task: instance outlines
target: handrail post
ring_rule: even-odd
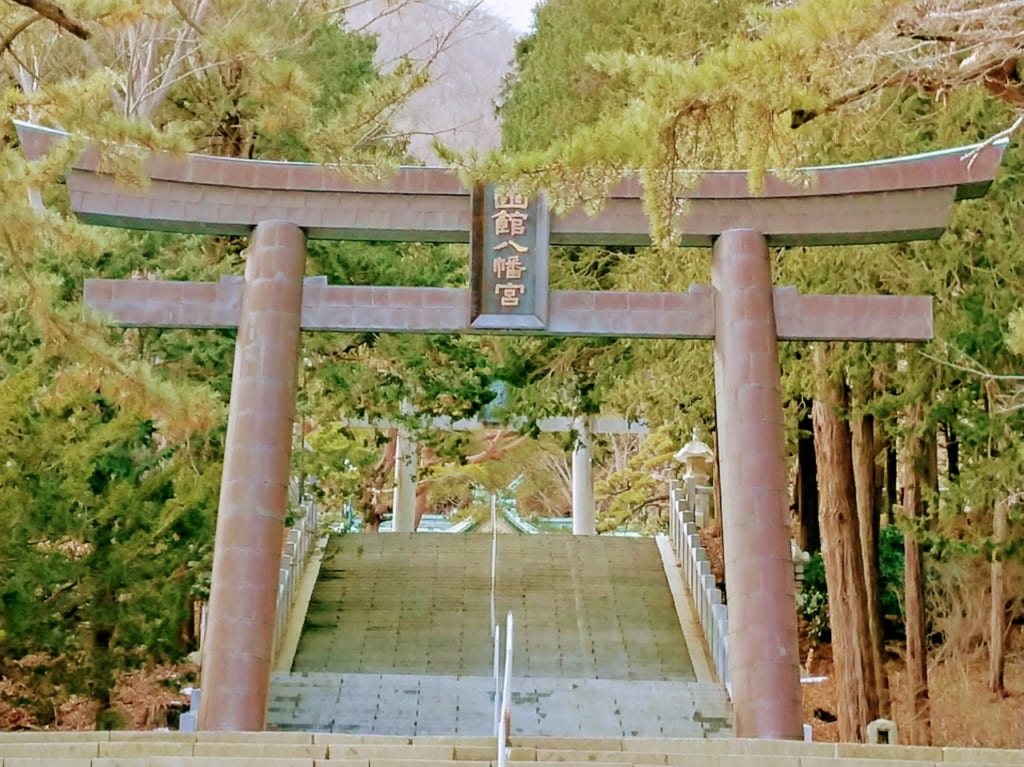
[[[494,737],[498,737],[500,733],[499,723],[502,705],[501,692],[500,659],[500,650],[501,632],[500,627],[496,624],[492,624],[492,630],[494,634],[493,663],[494,697],[493,728]]]
[[[491,494],[491,515],[492,537],[491,566],[490,601],[490,624],[494,632],[497,633],[497,629],[495,609],[496,570],[497,564],[497,524],[496,501],[496,494]]]
[[[498,767],[506,767],[508,756],[508,742],[511,724],[511,681],[513,654],[513,643],[514,631],[513,616],[511,610],[507,615],[504,678],[501,699],[501,713],[497,741],[497,761]]]
[[[504,674],[503,694],[505,711],[504,714],[506,721],[510,721],[511,711],[511,683],[513,663],[514,635],[514,625],[513,616],[511,611],[507,614],[506,635],[506,652]]]

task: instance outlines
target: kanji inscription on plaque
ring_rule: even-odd
[[[548,317],[548,260],[549,220],[548,209],[541,193],[528,197],[516,191],[492,185],[477,185],[473,191],[473,213],[471,239],[471,325],[475,328],[500,330],[546,329]]]

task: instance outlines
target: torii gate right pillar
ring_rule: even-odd
[[[723,232],[713,245],[712,284],[714,291],[715,339],[714,358],[722,504],[729,511],[723,526],[725,563],[729,578],[729,639],[736,737],[799,739],[802,733],[798,635],[788,518],[778,342],[769,255],[765,236],[754,230],[734,229]]]

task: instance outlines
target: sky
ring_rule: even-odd
[[[528,31],[532,22],[532,9],[535,4],[535,0],[483,0],[483,5],[489,12],[506,20],[514,27],[517,33],[524,33]]]

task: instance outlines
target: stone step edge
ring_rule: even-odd
[[[532,750],[550,756],[558,752],[573,752],[606,756],[611,752],[709,755],[790,756],[843,758],[895,759],[936,763],[981,763],[990,761],[1006,764],[1024,765],[1024,750],[952,747],[877,745],[845,743],[805,743],[797,741],[740,739],[614,738],[590,738],[519,736],[510,738],[511,744],[523,758]],[[492,748],[495,739],[484,736],[382,736],[329,733],[263,732],[257,733],[121,731],[107,732],[30,731],[26,732],[0,732],[0,757],[20,758],[6,752],[5,745],[38,745],[59,752],[61,744],[96,744],[99,759],[99,743],[137,743],[142,747],[150,743],[265,744],[268,751],[277,746],[300,745],[342,745],[371,748],[375,746],[451,746],[452,750],[459,748]]]

